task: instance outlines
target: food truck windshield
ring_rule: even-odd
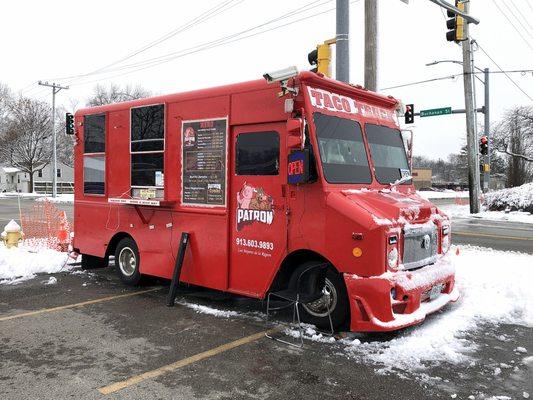
[[[313,118],[324,176],[328,183],[345,184],[367,184],[372,182],[369,160],[364,145],[364,135],[360,124],[353,120],[315,112]],[[382,184],[388,184],[393,183],[410,174],[408,162],[400,130],[378,125],[366,124],[365,129],[377,181]]]

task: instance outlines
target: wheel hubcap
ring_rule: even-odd
[[[123,275],[127,276],[131,276],[135,273],[137,265],[135,254],[131,248],[125,246],[120,252],[119,257],[119,267]]]
[[[328,317],[328,309],[330,313],[335,309],[337,302],[337,292],[333,284],[326,278],[325,285],[322,291],[323,295],[322,297],[312,302],[303,305],[307,312],[312,315],[316,317]]]

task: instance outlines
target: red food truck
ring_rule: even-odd
[[[327,327],[329,312],[335,327],[359,331],[381,331],[394,330],[421,322],[426,315],[459,298],[454,285],[454,269],[446,254],[450,246],[450,221],[436,206],[418,196],[411,181],[409,162],[396,115],[398,100],[334,80],[314,72],[300,72],[292,68],[265,75],[266,79],[79,110],[75,115],[75,157],[74,248],[82,255],[84,268],[107,266],[111,255],[123,283],[137,285],[143,274],[171,279],[182,232],[189,232],[190,238],[180,278],[181,282],[262,299],[272,290],[285,288],[294,272],[313,263],[327,263],[329,268],[322,298],[303,306],[303,320]]]

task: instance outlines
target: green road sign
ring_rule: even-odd
[[[443,107],[445,108],[440,108],[425,110],[421,110],[420,113],[420,117],[424,117],[437,116],[451,114],[452,112],[452,108],[450,107]]]

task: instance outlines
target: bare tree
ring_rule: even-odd
[[[133,100],[150,96],[151,92],[143,88],[139,85],[135,86],[127,85],[123,87],[113,83],[106,87],[97,84],[94,89],[93,94],[87,101],[87,106],[97,106]]]
[[[30,190],[33,191],[33,177],[34,173],[44,168],[50,161],[52,153],[51,116],[51,108],[44,102],[21,97],[9,104],[9,119],[6,130],[0,137],[0,157],[9,161],[10,165],[19,168],[21,171],[29,174],[30,182]]]
[[[528,182],[533,174],[533,107],[518,107],[507,112],[502,120],[495,126],[493,137],[493,148],[497,151],[505,155],[507,159],[507,182],[509,186],[518,186]]]

